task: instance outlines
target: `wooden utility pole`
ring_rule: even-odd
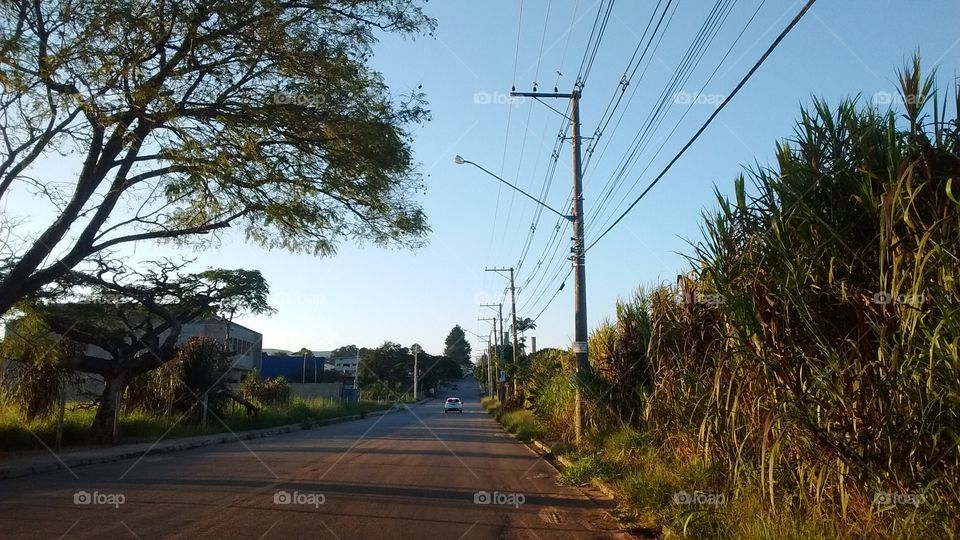
[[[585,378],[590,368],[588,354],[588,337],[586,303],[584,223],[583,208],[580,121],[579,104],[582,90],[576,88],[570,93],[511,92],[511,96],[520,97],[570,99],[572,115],[569,119],[572,125],[573,193],[572,207],[574,212],[569,217],[572,225],[573,243],[571,250],[575,284],[575,340],[572,346],[576,359],[575,437],[577,444],[581,444],[584,419],[583,395]]]
[[[492,321],[493,323],[494,341],[492,345],[492,349],[488,352],[492,353],[488,357],[488,378],[491,395],[495,395],[499,398],[499,392],[494,393],[494,383],[498,380],[490,368],[490,362],[493,361],[493,366],[494,370],[497,369],[498,362],[494,356],[499,354],[496,350],[496,318],[478,318],[478,321]],[[498,382],[496,386],[499,386]]]
[[[418,395],[418,356],[419,346],[415,346],[413,351],[414,355],[413,380],[413,400],[416,404]]]
[[[508,268],[486,268],[485,270],[499,273],[509,271],[509,275],[511,295],[512,327],[512,350],[513,348],[512,358],[514,366],[516,367],[518,363],[517,330],[516,305],[514,274],[514,267]],[[516,390],[516,385],[514,387]]]

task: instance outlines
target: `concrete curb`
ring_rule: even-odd
[[[271,437],[324,426],[384,415],[405,410],[411,406],[420,406],[435,398],[427,398],[411,405],[403,404],[399,407],[395,405],[384,410],[313,421],[307,423],[293,424],[261,429],[175,439],[154,445],[145,443],[107,448],[99,455],[60,455],[58,460],[50,462],[47,456],[43,456],[43,462],[13,466],[0,466],[0,480],[9,479],[73,468],[137,458],[148,455],[162,454],[188,450],[205,446]]]
[[[538,440],[535,439],[530,442],[534,446],[539,450],[546,456],[552,456],[554,455],[552,447]]]
[[[564,456],[555,456],[557,461],[562,464],[565,468],[568,468],[573,466],[573,462]]]

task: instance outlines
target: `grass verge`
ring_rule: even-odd
[[[530,441],[540,436],[537,419],[533,412],[523,409],[519,409],[506,411],[502,410],[501,403],[493,397],[485,397],[481,399],[481,405],[509,432],[516,435],[519,440],[526,441]]]
[[[119,432],[124,443],[153,441],[162,436],[169,438],[196,436],[266,428],[292,424],[304,423],[388,409],[393,403],[369,402],[350,404],[335,399],[319,398],[296,398],[290,405],[263,408],[256,416],[249,416],[238,410],[229,409],[219,416],[209,415],[206,427],[191,423],[177,415],[165,416],[139,411],[126,412],[121,416]],[[43,450],[45,444],[52,447],[55,441],[56,419],[54,415],[27,423],[23,422],[12,408],[0,406],[0,452],[11,452]],[[95,409],[81,408],[76,404],[69,404],[65,416],[63,434],[63,447],[79,447],[86,444],[89,429],[95,414]]]
[[[679,457],[670,445],[656,445],[634,430],[624,428],[605,435],[590,437],[590,449],[564,455],[572,464],[563,470],[558,480],[562,483],[580,485],[602,482],[609,487],[618,505],[617,516],[626,527],[640,537],[675,538],[809,539],[912,538],[957,538],[947,525],[938,522],[931,511],[907,506],[896,507],[880,514],[870,512],[869,506],[849,509],[846,516],[827,513],[791,500],[786,501],[774,512],[769,511],[762,492],[754,486],[741,484],[731,490],[725,467],[707,462],[696,456]]]

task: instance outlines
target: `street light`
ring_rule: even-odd
[[[465,159],[459,155],[454,156],[454,163],[458,165],[470,164],[522,194],[548,210],[570,222],[574,221],[574,216],[562,213],[518,187],[476,163]]]
[[[575,401],[575,439],[578,446],[582,440],[584,412],[583,393],[585,388],[584,377],[590,372],[587,321],[583,206],[581,168],[579,102],[581,91],[577,90],[569,94],[510,93],[530,97],[562,97],[571,99],[572,116],[570,120],[572,126],[573,172],[573,182],[571,214],[563,214],[533,196],[481,166],[457,155],[453,161],[459,165],[469,163],[571,223],[573,245],[571,249],[575,287],[574,296],[575,341],[572,347],[576,355],[575,376],[577,381]],[[511,291],[513,299],[514,356],[517,350],[516,335],[516,318],[515,297],[513,293],[513,271],[511,267]],[[486,269],[491,272],[499,269]]]

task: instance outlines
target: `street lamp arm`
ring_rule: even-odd
[[[520,188],[488,170],[482,166],[474,162],[465,159],[458,155],[453,161],[457,164],[470,164],[486,173],[490,176],[496,179],[522,194],[533,201],[557,215],[571,222],[575,219],[572,215],[563,214]]]

